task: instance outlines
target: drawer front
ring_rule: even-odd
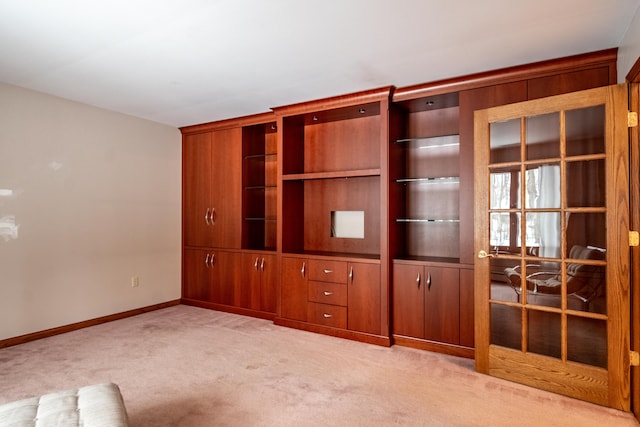
[[[317,281],[339,283],[347,283],[347,263],[344,261],[318,260],[314,260],[310,260],[308,265],[309,269],[309,280],[313,281]]]
[[[309,282],[308,289],[308,301],[334,305],[347,306],[347,285],[345,284],[324,282]]]
[[[347,325],[347,307],[309,302],[307,306],[308,314],[308,322],[337,328],[346,329]]]

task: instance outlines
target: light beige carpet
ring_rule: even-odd
[[[132,426],[507,426],[638,426],[632,415],[474,373],[473,361],[401,347],[385,348],[276,326],[267,321],[185,306],[176,306],[166,309],[0,350],[0,403],[58,390],[111,381],[120,385]]]

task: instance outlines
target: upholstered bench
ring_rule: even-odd
[[[73,427],[77,426],[90,427],[119,427],[128,425],[128,419],[123,400],[117,385],[111,383],[86,386],[75,389],[56,392],[0,405],[0,427],[25,427]]]

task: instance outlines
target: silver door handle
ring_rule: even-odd
[[[330,314],[324,313],[323,316],[325,318],[330,318],[333,316]]]
[[[216,212],[215,208],[211,208],[210,221],[212,225],[215,225],[216,219]]]
[[[263,257],[260,264],[260,269],[263,273],[264,271],[265,264],[265,260]]]
[[[306,262],[303,262],[301,270],[301,274],[304,279],[305,277],[305,272],[306,266]]]
[[[430,272],[428,272],[427,282],[426,282],[428,289],[429,290],[430,290],[431,284],[431,279]]]
[[[210,213],[210,208],[207,208],[206,212],[204,217],[206,225],[210,225],[209,217]]]
[[[256,257],[254,264],[254,268],[257,272],[258,269],[258,265],[259,257]]]
[[[417,275],[416,281],[418,289],[420,288],[421,278],[420,272],[418,272]]]
[[[209,262],[210,260],[210,254],[207,253],[206,256],[205,260],[205,264],[206,268],[210,268]]]
[[[353,281],[354,274],[353,271],[353,265],[352,267],[351,265],[349,274],[348,276],[351,281]]]
[[[324,291],[323,293],[325,296],[329,296],[333,294],[333,293],[328,291]]]
[[[333,271],[328,269],[324,269],[323,272],[326,274],[332,273]]]

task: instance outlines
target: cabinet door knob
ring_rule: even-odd
[[[430,272],[428,272],[427,280],[426,284],[427,283],[428,290],[430,290],[431,284],[431,279]]]
[[[210,225],[209,217],[210,213],[210,208],[207,208],[206,212],[204,217],[206,225]]]
[[[353,281],[354,274],[353,271],[353,265],[352,267],[351,265],[349,274],[348,276],[351,281]]]
[[[254,264],[254,268],[257,272],[258,268],[259,257],[256,257]]]
[[[265,264],[265,260],[266,259],[262,258],[260,266],[260,270],[263,272],[264,272]]]
[[[209,261],[210,263],[210,254],[207,253],[206,256],[205,260],[205,264],[206,268],[210,268]]]
[[[305,277],[305,272],[306,266],[306,262],[303,262],[301,270],[301,274],[304,279]]]
[[[210,221],[212,225],[215,225],[216,219],[216,212],[215,208],[211,208]]]
[[[211,254],[210,263],[210,264],[212,268],[215,264],[216,255],[215,254]]]
[[[416,281],[418,289],[420,288],[421,276],[419,271],[417,274],[417,276]]]

